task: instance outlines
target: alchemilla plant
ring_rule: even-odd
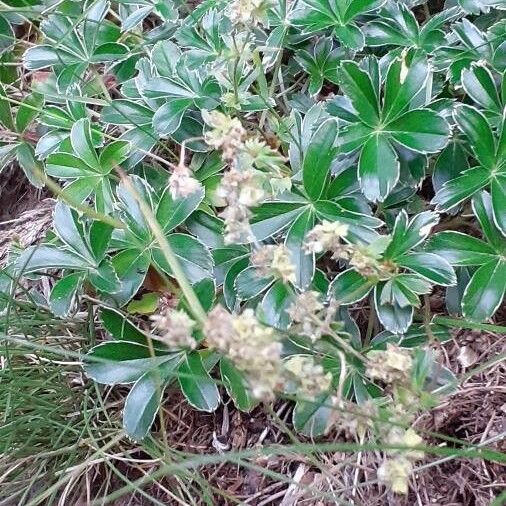
[[[133,384],[124,405],[124,428],[137,441],[148,434],[167,388],[179,388],[195,410],[214,411],[229,397],[242,412],[282,397],[294,400],[293,425],[300,433],[316,437],[338,427],[363,441],[366,436],[391,446],[377,477],[403,494],[414,462],[424,456],[417,448],[424,441],[411,427],[420,406],[429,406],[453,384],[452,374],[440,365],[431,345],[449,338],[449,330],[433,318],[430,295],[445,296],[448,313],[473,323],[490,321],[503,301],[506,285],[506,25],[504,0],[447,0],[444,9],[433,15],[425,3],[414,0],[206,0],[202,2],[109,0],[33,2],[25,12],[1,12],[3,62],[13,61],[10,38],[27,18],[39,28],[21,58],[26,76],[19,91],[15,65],[4,67],[0,91],[1,161],[4,166],[15,159],[32,184],[57,191],[53,226],[42,243],[25,249],[13,245],[0,284],[3,293],[35,298],[57,317],[71,317],[86,300],[99,317],[104,341],[83,350],[86,375],[102,385]],[[49,298],[18,288],[25,278],[50,280]]]

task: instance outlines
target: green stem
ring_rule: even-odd
[[[148,223],[160,247],[162,252],[172,271],[172,274],[177,281],[187,301],[190,310],[199,323],[203,324],[207,318],[206,313],[181,267],[179,262],[166,238],[164,233],[151,209],[142,198],[139,193],[132,184],[128,176],[118,167],[117,170],[123,183],[128,191],[132,194],[138,203],[142,214]]]
[[[437,316],[432,319],[434,323],[449,327],[456,328],[476,330],[481,330],[490,332],[506,334],[506,326],[497,325],[484,323],[477,323],[462,319]]]

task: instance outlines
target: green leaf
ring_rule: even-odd
[[[385,129],[392,137],[395,141],[411,150],[421,153],[433,153],[442,149],[446,146],[450,133],[450,128],[446,120],[433,111],[428,109],[418,109],[407,112],[388,124]]]
[[[83,118],[77,121],[72,128],[70,137],[73,149],[76,156],[93,169],[100,171],[100,165],[92,140],[90,123],[88,119]]]
[[[115,168],[118,166],[127,158],[131,148],[130,142],[123,140],[118,140],[107,145],[102,151],[99,158],[99,162],[100,172],[105,175],[110,173]]]
[[[156,218],[165,233],[172,231],[176,227],[185,221],[190,215],[200,204],[204,197],[204,189],[202,188],[186,197],[182,198],[182,197],[174,199],[171,194],[170,189],[166,188],[163,193],[156,211]]]
[[[492,246],[497,253],[503,254],[505,246],[505,240],[497,227],[494,217],[493,206],[491,196],[486,191],[475,194],[472,200],[472,206],[474,213],[480,224],[482,230],[487,240]]]
[[[172,378],[175,372],[175,368],[179,362],[178,358],[162,362],[156,369],[148,371],[137,381],[130,391],[125,402],[123,417],[123,423],[126,433],[134,440],[142,440],[147,434],[153,422],[160,405],[163,392],[165,386]]]
[[[432,282],[440,285],[447,286],[456,284],[456,277],[453,269],[446,259],[433,253],[428,253],[422,252],[420,253],[412,253],[406,254],[396,259],[397,264],[408,269],[413,271]]]
[[[479,111],[473,107],[466,105],[461,105],[455,115],[455,120],[460,129],[465,133],[468,139],[475,156],[482,166],[488,169],[493,169],[495,162],[495,157],[496,147],[494,137],[490,126],[484,115]]]
[[[264,277],[260,275],[255,267],[250,266],[239,273],[235,280],[235,288],[237,295],[240,300],[248,300],[253,298],[263,292],[273,283],[274,279],[273,277]]]
[[[304,157],[303,166],[303,178],[304,188],[311,199],[318,200],[325,190],[326,184],[330,176],[330,168],[335,155],[336,150],[334,146],[337,138],[337,122],[333,119],[328,119],[320,125],[312,137]]]
[[[127,58],[129,54],[129,48],[125,45],[120,43],[112,42],[108,42],[103,44],[96,48],[90,60],[93,63],[104,63],[114,61],[116,62]]]
[[[229,395],[232,399],[237,409],[244,412],[249,412],[259,403],[251,397],[246,380],[243,375],[235,366],[232,361],[226,358],[222,358],[220,361],[220,372],[222,381]]]
[[[358,66],[356,62],[348,61],[342,63],[339,73],[339,85],[350,99],[362,122],[371,127],[375,127],[379,122],[379,102],[371,80],[368,74]]]
[[[193,352],[186,355],[178,370],[178,378],[179,384],[183,393],[190,404],[197,409],[204,411],[211,412],[216,410],[220,403],[220,395],[215,382],[209,375],[202,362],[202,359],[198,352]]]
[[[21,133],[25,131],[31,123],[39,114],[44,103],[44,98],[42,94],[36,93],[32,93],[24,99],[18,109],[15,120],[16,128],[17,132]]]
[[[411,306],[415,307],[419,307],[419,299],[418,295],[402,282],[400,276],[396,276],[386,281],[381,292],[380,299],[381,305],[394,305],[403,308]],[[425,292],[430,291],[430,284],[428,288]]]
[[[46,171],[48,175],[55,177],[67,179],[67,178],[84,177],[94,176],[96,175],[88,165],[83,162],[80,158],[68,153],[58,153],[49,154],[46,165]]]
[[[140,299],[136,300],[132,300],[127,307],[127,311],[131,314],[144,314],[148,315],[154,313],[158,307],[160,299],[160,295],[158,293],[150,292],[142,295]]]
[[[480,265],[492,261],[496,255],[496,253],[493,248],[483,241],[474,237],[459,232],[451,231],[445,231],[432,236],[426,249],[446,259],[450,264],[458,266],[469,266]]]
[[[145,17],[153,11],[154,6],[150,5],[148,5],[137,8],[132,12],[124,19],[122,19],[121,27],[122,31],[128,31],[135,27],[142,22]]]
[[[203,279],[212,277],[213,265],[212,257],[208,249],[198,240],[186,234],[170,234],[167,239],[186,276],[191,283],[195,283]],[[172,271],[166,259],[161,250],[157,248],[153,248],[152,252],[154,262],[167,274],[172,275]]]
[[[493,316],[503,301],[506,288],[506,262],[499,260],[494,260],[483,265],[475,272],[465,290],[462,301],[462,308],[464,316],[474,321],[483,321]]]
[[[395,334],[404,334],[412,323],[413,313],[413,306],[400,307],[398,304],[381,304],[381,296],[385,283],[381,283],[375,287],[374,297],[376,312],[379,319],[385,329]]]
[[[434,170],[432,176],[432,181],[435,191],[437,192],[442,188],[443,184],[459,176],[462,172],[466,171],[469,167],[467,155],[461,143],[456,141],[450,143],[439,155],[434,166]]]
[[[348,269],[337,276],[332,282],[329,288],[329,292],[333,298],[341,304],[345,305],[349,305],[359,301],[368,295],[374,285],[374,282],[364,277],[357,272],[351,269]]]
[[[75,254],[83,259],[87,263],[92,266],[97,265],[88,245],[84,228],[76,212],[60,201],[56,203],[54,210],[54,228],[56,233],[63,243],[69,246]]]
[[[112,234],[113,230],[112,226],[106,223],[98,221],[94,221],[91,225],[89,231],[89,242],[91,250],[95,259],[99,264],[107,252]]]
[[[399,169],[400,165],[396,153],[385,135],[375,134],[368,139],[363,148],[360,155],[358,174],[362,191],[369,201],[383,201],[397,182],[399,178]]]
[[[8,130],[14,131],[16,130],[13,119],[12,114],[10,103],[3,85],[0,81],[0,123]]]
[[[235,259],[235,260],[225,274],[223,284],[223,294],[226,307],[231,311],[235,310],[238,300],[235,284],[238,275],[248,267],[249,263],[249,258],[243,258]]]
[[[432,203],[437,205],[437,210],[443,211],[447,211],[469,198],[474,194],[487,185],[490,178],[489,170],[482,167],[475,167],[465,171],[462,175],[445,183],[432,200]]]
[[[258,241],[263,240],[279,232],[292,223],[295,218],[304,211],[304,203],[286,202],[268,202],[256,207],[253,211],[253,217],[251,221],[251,229]]]
[[[49,45],[39,45],[28,48],[23,56],[24,67],[28,70],[36,70],[55,65],[70,65],[81,62],[81,59],[73,54],[60,48],[56,49]]]
[[[33,147],[29,144],[25,142],[22,142],[17,145],[16,152],[18,162],[30,183],[37,188],[41,188],[45,185],[39,174],[43,174],[43,169],[41,164],[35,157],[35,153]]]
[[[299,432],[310,437],[317,437],[325,434],[332,417],[334,410],[331,405],[331,400],[329,394],[322,394],[315,402],[307,401],[297,401],[293,413],[293,424],[295,429]]]
[[[363,48],[365,41],[364,36],[361,30],[356,26],[352,24],[347,25],[335,26],[334,31],[337,39],[340,40],[343,45],[352,49],[359,50]]]
[[[17,259],[15,265],[22,273],[26,274],[43,270],[52,269],[86,269],[88,266],[84,260],[71,252],[55,246],[47,245],[40,245],[26,249]]]
[[[413,100],[424,87],[430,74],[426,60],[423,58],[414,58],[409,64],[407,61],[411,56],[408,52],[408,56],[395,58],[388,69],[385,84],[384,93],[383,118],[387,123],[396,118],[407,110]],[[401,73],[407,68],[407,73],[401,80]]]
[[[49,301],[51,310],[56,316],[63,317],[68,315],[72,307],[77,291],[79,288],[83,279],[83,273],[72,273],[58,280],[53,287],[50,294]]]
[[[403,210],[397,215],[391,240],[386,249],[383,255],[385,259],[394,259],[419,245],[425,240],[433,228],[439,221],[439,217],[436,213],[428,211],[416,214],[409,222],[407,212]]]
[[[506,173],[502,174],[497,174],[491,181],[491,198],[495,223],[505,237],[506,235]]]
[[[115,99],[108,105],[103,108],[101,112],[101,120],[106,123],[117,125],[132,125],[139,126],[149,124],[151,124],[153,117],[153,112],[151,109],[131,100],[123,99]]]
[[[102,323],[104,327],[111,335],[116,340],[132,342],[139,344],[146,345],[147,347],[147,337],[141,330],[136,327],[117,310],[109,308],[102,308],[100,314]]]
[[[91,284],[98,290],[107,294],[112,294],[119,290],[120,286],[120,282],[111,261],[106,258],[95,268],[91,269],[88,274]]]
[[[214,279],[210,278],[206,278],[196,283],[193,287],[194,291],[202,306],[205,311],[209,311],[213,307],[215,300],[216,292],[216,288],[215,284]],[[187,302],[184,299],[183,302]]]
[[[286,310],[295,302],[295,294],[292,288],[281,281],[276,281],[265,294],[261,303],[261,312],[263,322],[270,326],[274,327],[281,330],[286,330],[290,324],[291,320]]]
[[[461,78],[462,86],[467,94],[478,104],[485,109],[501,114],[502,110],[502,106],[492,74],[485,66],[481,65],[473,64],[470,69],[463,69]]]
[[[136,294],[143,282],[148,271],[151,259],[149,253],[134,248],[130,248],[120,252],[111,259],[112,264],[120,283],[120,288],[111,296],[118,306],[122,306],[126,303]]]
[[[307,233],[311,230],[314,225],[314,214],[308,209],[301,214],[293,223],[286,235],[285,244],[290,253],[290,259],[295,267],[296,279],[296,284],[300,289],[305,289],[311,284],[315,270],[315,258],[313,253],[306,253],[303,248]]]
[[[183,116],[187,109],[192,105],[193,101],[192,99],[184,98],[178,99],[171,99],[159,108],[153,116],[153,127],[158,134],[162,136],[172,135],[180,126]]]
[[[95,381],[99,383],[111,385],[132,383],[136,381],[149,370],[157,368],[162,363],[173,359],[174,355],[169,355],[153,356],[149,347],[136,343],[124,341],[110,341],[95,346],[86,356],[84,362],[84,369],[87,375]]]
[[[427,343],[428,339],[427,331],[424,324],[412,324],[404,334],[400,335],[393,334],[387,331],[384,331],[376,335],[371,341],[371,349],[378,350],[385,350],[387,342],[388,343],[396,344],[405,348],[417,348]],[[432,334],[442,343],[449,341],[452,337],[447,328],[439,325],[431,324],[430,326]]]

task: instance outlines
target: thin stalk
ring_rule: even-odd
[[[437,324],[454,328],[489,331],[489,332],[506,334],[506,326],[497,325],[493,324],[481,323],[472,322],[464,319],[444,317],[440,316],[435,316],[432,321]]]
[[[132,184],[129,178],[123,170],[117,168],[120,177],[127,190],[132,194],[139,205],[141,212],[148,223],[160,247],[162,252],[172,271],[173,276],[177,281],[185,298],[186,298],[190,310],[199,323],[203,324],[206,320],[206,313],[181,267],[179,262],[165,236],[151,209],[145,202]]]

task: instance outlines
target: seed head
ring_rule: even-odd
[[[332,222],[325,219],[321,224],[316,225],[306,236],[306,240],[304,248],[307,253],[321,253],[327,251],[331,251],[336,258],[343,258],[347,257],[346,250],[347,250],[346,245],[342,244],[341,240],[348,234],[348,225],[336,221]]]
[[[377,473],[379,480],[390,486],[393,492],[401,494],[407,494],[408,490],[408,480],[413,468],[412,464],[408,459],[401,456],[398,456],[392,459],[386,459],[379,468]]]
[[[240,315],[232,315],[219,305],[208,314],[208,319],[204,326],[204,333],[210,346],[217,349],[229,357],[236,367],[244,373],[253,397],[266,401],[274,399],[274,393],[283,385],[281,357],[281,344],[272,328],[261,325],[256,318],[252,309],[247,309]]]
[[[367,367],[367,373],[370,377],[379,379],[387,383],[405,384],[409,382],[412,365],[412,358],[409,351],[392,344],[388,342],[386,351],[374,351],[369,354],[369,361]]]
[[[287,312],[295,324],[295,329],[298,333],[310,337],[313,342],[320,338],[325,329],[323,327],[324,320],[320,319],[320,314],[324,307],[323,303],[321,302],[319,293],[314,291],[306,291],[298,294],[293,304],[288,308]]]
[[[196,347],[196,341],[192,335],[192,331],[196,323],[183,311],[171,309],[167,309],[160,313],[152,315],[154,337],[163,342],[172,348],[188,348],[192,349]]]
[[[233,118],[215,110],[210,112],[203,110],[202,116],[207,125],[213,128],[205,134],[205,142],[217,150],[222,150],[222,155],[224,160],[231,162],[235,159],[238,153],[243,146],[246,136],[246,132],[238,118]]]
[[[329,390],[332,380],[332,374],[325,371],[321,365],[316,363],[312,356],[302,355],[297,355],[287,359],[284,363],[284,368],[288,384],[293,383],[293,389],[302,400],[313,400],[321,394]]]
[[[198,191],[202,188],[201,184],[198,180],[194,178],[190,169],[183,165],[179,165],[174,170],[169,179],[169,190],[173,199],[184,198]]]
[[[234,0],[230,3],[228,12],[230,19],[234,24],[249,25],[253,26],[265,24],[268,22],[267,13],[270,6],[270,0]]]
[[[268,277],[273,276],[285,282],[289,282],[296,283],[295,267],[291,260],[290,252],[286,246],[282,245],[265,245],[254,251],[251,257],[252,263],[262,277]]]

